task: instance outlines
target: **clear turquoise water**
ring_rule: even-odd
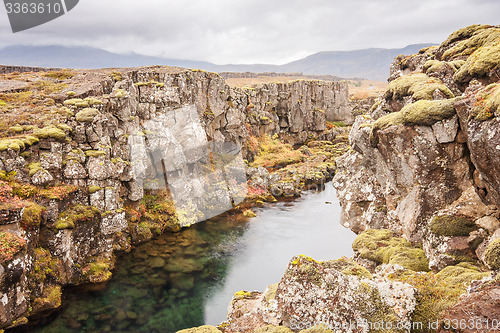
[[[230,216],[215,218],[198,224],[177,234],[167,234],[140,246],[118,260],[117,269],[104,290],[91,291],[80,288],[69,289],[63,294],[63,309],[35,326],[27,327],[26,332],[174,332],[180,329],[207,324],[217,324],[225,320],[228,305],[234,292],[241,290],[264,290],[268,285],[279,281],[290,259],[296,254],[304,254],[319,260],[331,259],[352,255],[351,244],[356,235],[339,225],[340,210],[333,187],[328,183],[324,191],[307,193],[300,199],[290,202],[282,202],[255,209],[259,217],[248,220]]]

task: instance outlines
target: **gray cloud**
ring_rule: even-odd
[[[402,47],[408,44],[426,42],[439,42],[456,29],[475,23],[497,24],[500,2],[492,0],[424,0],[417,1],[379,0],[249,0],[245,1],[225,0],[133,0],[81,0],[77,7],[62,17],[39,27],[15,34],[11,32],[4,9],[0,14],[0,46],[23,44],[48,45],[52,44],[92,46],[120,53],[134,52],[143,54],[173,58],[203,60],[219,63],[283,63],[300,58],[319,51],[338,50],[348,50],[372,47]]]

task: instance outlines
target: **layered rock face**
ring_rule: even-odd
[[[250,132],[272,135],[283,133],[289,143],[302,143],[324,132],[327,119],[343,119],[348,122],[347,87],[345,83],[314,81],[268,84],[255,90],[231,89],[216,73],[165,67],[150,67],[131,69],[80,71],[56,71],[5,75],[0,98],[4,112],[15,115],[5,123],[1,134],[11,136],[0,140],[0,180],[2,203],[0,218],[0,246],[10,255],[2,256],[0,264],[0,328],[25,322],[21,317],[59,306],[61,286],[104,281],[110,277],[116,251],[129,251],[132,242],[139,242],[150,238],[152,233],[175,230],[206,218],[190,207],[180,207],[162,197],[162,187],[168,186],[181,197],[187,185],[202,192],[211,187],[211,197],[204,197],[204,204],[226,202],[230,208],[242,198],[230,184],[236,170],[244,172],[240,182],[247,185],[243,161],[247,153],[244,147]],[[203,175],[186,181],[181,175]],[[210,169],[211,184],[202,180]],[[212,205],[212,215],[223,211]],[[232,160],[240,160],[240,164],[232,165]],[[227,167],[218,169],[219,162]],[[215,177],[212,170],[220,171]]]

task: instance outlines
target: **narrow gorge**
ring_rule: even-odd
[[[370,108],[350,110],[347,83],[303,80],[239,88],[229,87],[218,74],[170,67],[88,70],[3,69],[0,84],[0,110],[4,118],[0,132],[0,201],[0,328],[21,327],[61,306],[62,287],[92,284],[97,288],[111,278],[117,256],[126,256],[132,247],[163,234],[174,233],[222,213],[237,216],[255,217],[255,207],[281,199],[297,197],[304,190],[319,187],[331,179],[342,207],[341,224],[358,235],[352,245],[354,256],[322,261],[297,253],[289,262],[281,280],[262,291],[236,291],[229,305],[227,320],[216,326],[201,326],[180,331],[184,333],[281,332],[497,332],[500,328],[500,210],[500,179],[497,165],[500,159],[500,26],[474,25],[453,32],[443,43],[394,59],[386,91]],[[185,282],[187,275],[177,274],[175,283]],[[357,100],[356,105],[371,105]]]
[[[60,306],[62,287],[90,283],[103,283],[111,277],[117,255],[130,251],[132,245],[144,242],[159,234],[172,232],[228,210],[252,216],[251,206],[282,197],[298,196],[303,188],[333,177],[334,159],[347,149],[345,128],[332,126],[331,121],[350,120],[346,83],[341,82],[305,81],[266,84],[259,88],[238,89],[229,87],[218,74],[177,68],[161,67],[87,71],[51,70],[6,67],[1,86],[1,101],[4,116],[0,145],[2,208],[0,228],[2,255],[0,321],[2,328],[26,324],[28,320]],[[243,186],[244,196],[230,192],[237,189],[224,178],[242,175],[244,179],[234,186]],[[181,190],[190,188],[186,196],[198,193],[203,209],[196,209]],[[271,176],[264,167],[280,170]],[[307,143],[301,150],[294,150],[292,146]],[[168,184],[159,184],[168,173]],[[177,195],[177,201],[172,200],[172,192]],[[246,167],[243,158],[252,162]],[[175,177],[181,173],[188,178]]]

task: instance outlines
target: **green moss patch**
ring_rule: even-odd
[[[486,264],[490,267],[495,270],[499,270],[500,268],[500,239],[496,239],[489,244],[484,255],[484,260]]]
[[[82,270],[84,274],[89,280],[89,281],[93,283],[97,283],[104,282],[110,279],[112,275],[111,271],[112,267],[110,261],[104,258],[97,258],[91,262],[86,265]]]
[[[97,109],[93,108],[86,108],[76,114],[76,120],[80,122],[92,122],[94,119],[99,113],[99,112]]]
[[[105,151],[97,150],[89,150],[85,151],[85,156],[90,157],[99,157],[107,155]]]
[[[74,98],[76,99],[70,99],[66,100],[63,104],[66,106],[72,106],[78,108],[87,108],[96,105],[102,105],[103,103],[102,101],[92,97],[88,97],[84,99]]]
[[[415,271],[428,271],[428,261],[423,250],[419,247],[414,246],[406,240],[399,237],[395,237],[391,230],[382,230],[369,229],[359,235],[354,241],[352,246],[354,251],[359,253],[362,258],[368,259],[374,261],[378,264],[398,264],[405,268]]]
[[[448,287],[452,291],[457,295],[459,295],[466,291],[467,288],[473,280],[480,280],[483,278],[491,275],[491,272],[481,272],[479,268],[467,263],[461,263],[456,266],[448,266],[435,275],[444,282]]]
[[[52,138],[60,141],[65,139],[66,137],[66,133],[61,129],[54,126],[48,126],[41,129],[35,129],[33,132],[33,136],[42,139]]]
[[[441,215],[433,217],[433,218],[430,224],[430,231],[434,234],[441,236],[467,236],[473,231],[477,229],[477,227],[473,220],[462,216],[448,215]]]
[[[449,98],[455,97],[451,90],[444,85],[439,79],[429,77],[421,72],[416,74],[411,74],[403,76],[390,82],[385,93],[385,98],[400,99],[406,96],[410,96],[416,100],[433,100],[433,93],[436,89],[440,90],[443,94]]]
[[[37,163],[32,163],[28,164],[29,175],[32,176],[38,172],[39,171],[44,170],[40,162],[35,162]]]
[[[95,218],[99,214],[99,210],[95,207],[91,206],[75,205],[65,211],[59,214],[58,218],[55,224],[55,228],[59,230],[64,229],[71,229],[75,227],[76,223],[82,222],[89,221]]]
[[[0,264],[2,264],[13,259],[13,257],[23,249],[25,248],[26,242],[23,238],[8,232],[0,232]]]
[[[60,281],[59,268],[59,263],[58,259],[52,256],[49,250],[42,248],[35,248],[35,260],[33,269],[30,273],[30,279],[32,283],[37,284],[44,282],[48,276],[55,281]]]
[[[101,187],[97,186],[90,186],[89,189],[89,193],[92,194],[102,189]]]
[[[32,304],[33,310],[34,312],[58,308],[61,304],[61,297],[62,293],[61,286],[57,285],[51,286],[46,286],[41,297],[35,299]]]
[[[411,125],[420,125],[429,126],[437,122],[451,117],[456,114],[454,106],[454,99],[443,100],[429,101],[423,100],[407,105],[400,111],[403,116],[403,123]]]
[[[14,151],[19,151],[24,150],[26,146],[23,140],[19,138],[10,138],[8,139],[4,139],[0,141],[0,151],[5,151],[9,149],[10,149]]]
[[[346,275],[352,275],[370,279],[372,278],[372,274],[365,268],[352,260],[345,258],[340,258],[342,259],[327,261],[323,262],[323,266],[327,268],[331,268],[337,270]]]
[[[450,48],[443,53],[442,59],[445,60],[453,59],[455,57],[464,56],[468,56],[481,47],[487,45],[491,45],[498,41],[498,37],[500,37],[500,29],[496,28],[490,28],[488,29],[479,29],[470,35],[470,37],[460,41]]]
[[[462,82],[466,82],[468,78],[475,77],[480,77],[488,75],[491,71],[500,68],[500,42],[498,41],[494,44],[490,45],[486,45],[479,48],[471,55],[469,57],[463,66],[457,71],[453,77],[455,81]],[[500,39],[500,33],[499,36]]]
[[[455,99],[449,99],[445,100],[436,100],[432,101],[424,100],[419,100],[404,107],[401,111],[388,114],[376,120],[372,127],[371,137],[373,140],[376,131],[385,129],[391,126],[403,124],[409,125],[428,126],[432,125],[437,122],[451,117],[456,114],[454,103]]]
[[[177,214],[183,214],[182,211],[176,210],[175,205],[171,197],[169,192],[165,190],[161,190],[154,194],[146,193],[139,205],[132,206],[130,205],[125,207],[126,217],[131,227],[137,226],[136,230],[148,238],[152,237],[152,231],[157,234],[161,234],[167,230],[172,231],[179,231],[180,229],[179,219]]]
[[[138,87],[147,86],[155,86],[156,88],[160,88],[164,87],[164,83],[155,81],[151,80],[153,81],[145,82],[138,82],[133,84]]]
[[[43,75],[45,77],[51,78],[59,80],[66,80],[76,75],[76,72],[68,69],[64,69],[62,70],[45,72]]]
[[[490,25],[486,25],[474,24],[458,30],[449,35],[447,39],[441,44],[441,47],[445,47],[448,46],[457,41],[470,38],[472,36],[478,31],[491,27]]]
[[[45,207],[34,203],[32,203],[24,208],[22,216],[21,225],[25,230],[33,230],[37,229],[40,225],[42,221],[43,212],[47,211]]]
[[[444,62],[437,60],[429,60],[423,64],[423,71],[427,74],[436,72],[440,69],[445,65],[445,62]]]
[[[456,266],[448,266],[437,274],[433,273],[411,272],[407,271],[400,274],[389,277],[410,284],[416,288],[416,297],[417,303],[414,311],[412,320],[415,322],[422,322],[425,328],[428,322],[434,322],[439,319],[441,313],[457,303],[461,294],[465,292],[467,288],[473,280],[479,280],[491,274],[490,272],[481,272],[478,268],[466,263],[462,263]]]
[[[393,112],[377,119],[372,126],[372,132],[373,132],[377,130],[383,130],[389,127],[402,124],[404,123],[403,114],[400,112]]]

